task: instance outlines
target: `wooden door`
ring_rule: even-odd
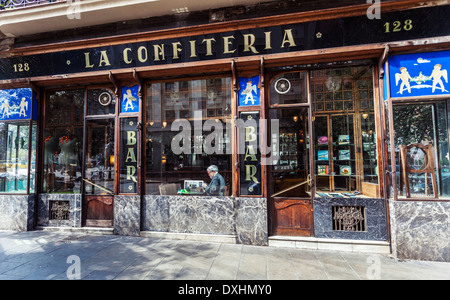
[[[85,222],[85,226],[90,227],[113,227],[114,207],[114,196],[85,196],[85,199],[83,207],[84,209]]]
[[[303,236],[308,237],[313,236],[313,208],[311,200],[303,200],[284,198],[275,199],[272,199],[273,203],[272,222],[272,235],[293,236]]]
[[[279,159],[269,168],[268,185],[269,196],[270,230],[270,235],[305,236],[314,236],[313,215],[312,190],[310,150],[308,137],[309,133],[310,115],[308,106],[301,108],[272,109],[269,113],[270,119],[279,119],[279,146],[278,144]],[[275,133],[270,133],[272,137]]]

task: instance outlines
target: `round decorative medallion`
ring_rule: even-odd
[[[112,101],[112,97],[110,93],[106,92],[102,92],[104,93],[100,94],[99,99],[98,99],[100,104],[104,106],[106,106],[110,105]]]
[[[331,76],[331,77],[328,78],[325,84],[328,91],[332,91],[334,92],[340,89],[341,87],[341,85],[340,78]]]
[[[275,84],[275,90],[280,94],[285,94],[289,92],[291,88],[291,84],[290,81],[285,78],[280,78],[282,79],[277,80]]]

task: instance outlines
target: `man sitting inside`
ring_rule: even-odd
[[[225,181],[223,177],[218,173],[218,167],[214,165],[211,165],[211,166],[207,168],[207,172],[211,180],[210,184],[208,184],[204,183],[203,186],[205,189],[206,194],[209,196],[223,196],[224,194]]]

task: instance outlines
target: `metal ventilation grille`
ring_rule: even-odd
[[[364,206],[333,206],[332,208],[333,230],[338,231],[363,232],[366,231],[366,214]]]
[[[70,203],[67,201],[50,201],[50,214],[49,219],[51,220],[55,220],[62,221],[69,220],[70,214]]]

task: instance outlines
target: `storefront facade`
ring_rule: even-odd
[[[205,239],[256,245],[289,245],[314,249],[334,244],[351,251],[395,252],[399,257],[448,261],[448,223],[443,217],[448,211],[446,175],[448,147],[447,99],[449,91],[446,65],[449,59],[448,5],[441,3],[423,7],[414,1],[387,2],[382,5],[382,19],[370,18],[370,5],[358,5],[285,14],[167,29],[56,44],[26,46],[1,59],[0,80],[2,91],[0,118],[2,149],[0,159],[0,220],[0,229],[29,230],[36,228],[110,228],[115,234]],[[402,66],[414,60],[441,66],[406,77],[404,68],[413,69],[414,64]],[[405,228],[422,210],[428,219],[427,227]],[[418,169],[428,166],[429,177],[401,177]],[[431,227],[436,233],[435,237],[425,238]],[[412,168],[406,168],[412,156],[415,160]],[[425,119],[434,121],[420,129]],[[421,146],[434,145],[432,152]],[[412,134],[405,128],[418,127]],[[417,190],[402,191],[408,185]],[[431,88],[422,88],[427,81]],[[415,114],[424,115],[415,121]],[[407,154],[412,147],[414,156]]]

